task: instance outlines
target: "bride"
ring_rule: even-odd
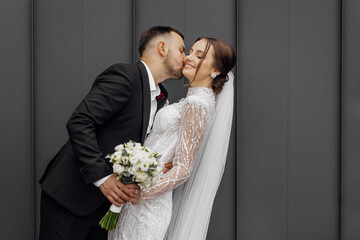
[[[192,239],[196,240],[205,239],[210,218],[213,201],[221,179],[226,158],[231,126],[233,107],[233,76],[230,71],[234,66],[236,57],[231,46],[224,41],[212,38],[198,38],[195,42],[186,58],[183,74],[190,80],[190,86],[186,97],[178,102],[163,108],[157,113],[152,130],[145,142],[144,145],[158,152],[162,155],[161,161],[165,163],[172,162],[173,168],[156,184],[150,187],[141,189],[141,198],[139,203],[134,202],[123,206],[116,228],[108,234],[108,240],[133,240]]]

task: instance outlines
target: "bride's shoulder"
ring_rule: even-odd
[[[205,104],[206,102],[206,101],[202,96],[196,95],[191,95],[187,96],[184,100],[184,102],[198,104]]]
[[[199,95],[190,95],[185,98],[184,101],[185,106],[199,108],[208,109],[213,107],[214,105],[215,107],[215,100]]]

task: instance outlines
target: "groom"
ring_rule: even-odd
[[[178,79],[182,77],[182,70],[185,58],[183,36],[179,31],[170,27],[156,26],[145,31],[141,36],[139,44],[139,52],[142,60],[135,64],[115,64],[108,68],[97,77],[90,91],[74,111],[66,126],[69,134],[69,140],[59,151],[48,165],[40,181],[42,190],[41,197],[41,211],[40,240],[96,240],[107,239],[107,232],[99,227],[98,223],[107,211],[111,203],[119,206],[129,201],[136,202],[140,196],[137,185],[125,185],[118,181],[108,160],[103,159],[106,155],[113,152],[116,145],[132,140],[143,143],[152,126],[154,115],[164,104],[167,98],[167,92],[160,83],[169,78]]]

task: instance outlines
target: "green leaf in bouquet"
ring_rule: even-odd
[[[122,172],[122,175],[125,177],[130,177],[132,174],[128,171],[126,170]]]
[[[130,156],[129,155],[127,151],[125,150],[127,149],[123,149],[122,151],[122,155],[126,157]]]
[[[131,177],[123,177],[121,181],[126,185],[129,184],[135,183],[134,179]]]
[[[155,170],[157,166],[155,164],[151,164],[148,169],[148,172],[152,172],[155,171]]]
[[[130,158],[129,157],[125,157],[122,159],[122,163],[124,167],[130,167],[131,165]]]

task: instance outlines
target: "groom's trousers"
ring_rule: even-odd
[[[40,224],[40,240],[107,240],[107,231],[101,229],[98,224],[109,208],[110,204],[107,202],[90,214],[86,216],[79,216],[75,215],[59,204],[56,201],[43,191],[41,192],[41,211],[40,215],[41,219]]]

